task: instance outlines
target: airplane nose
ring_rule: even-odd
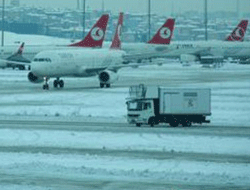
[[[33,72],[37,70],[37,63],[33,62],[32,61],[30,65],[32,72],[33,70]]]
[[[42,63],[40,62],[34,62],[34,60],[31,64],[31,71],[36,74],[38,75],[42,75],[43,73],[42,74],[43,70]]]

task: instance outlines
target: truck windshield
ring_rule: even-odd
[[[128,110],[133,111],[138,111],[142,110],[142,102],[138,102],[134,101],[132,102],[128,102],[127,104],[128,108],[127,106]]]

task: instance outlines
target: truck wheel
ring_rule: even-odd
[[[186,123],[186,126],[189,127],[193,124],[188,120]]]
[[[184,127],[189,127],[193,124],[188,120],[184,121],[182,123],[183,128]]]
[[[180,124],[179,123],[176,119],[175,121],[173,121],[170,123],[169,123],[171,127],[176,127]]]
[[[155,119],[156,118],[152,117],[148,120],[150,121],[148,122],[151,127],[154,127],[155,123],[156,125]]]
[[[141,127],[141,123],[136,123],[137,128],[138,127]]]

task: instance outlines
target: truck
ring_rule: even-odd
[[[176,127],[180,124],[183,126],[190,126],[194,123],[210,123],[210,120],[206,120],[206,117],[211,115],[211,89],[207,88],[183,88],[169,87],[151,86],[147,87],[142,84],[136,86],[131,86],[129,89],[129,96],[126,100],[127,108],[127,120],[129,124],[135,124],[139,127],[143,124],[151,125],[152,127],[160,123],[168,123],[171,127]]]

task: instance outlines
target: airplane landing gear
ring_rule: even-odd
[[[56,81],[55,79],[53,84],[55,89],[56,88],[58,87],[63,88],[64,86],[64,81],[63,80],[59,80],[59,78],[56,79]]]
[[[48,81],[49,79],[46,77],[44,77],[44,81],[43,90],[49,90],[49,86]]]
[[[106,88],[110,88],[111,84],[110,86],[110,83],[100,83],[100,88],[104,88],[106,84]]]
[[[104,88],[104,83],[100,83],[100,88]]]
[[[49,90],[49,85],[48,84],[44,84],[43,86],[43,90]]]

